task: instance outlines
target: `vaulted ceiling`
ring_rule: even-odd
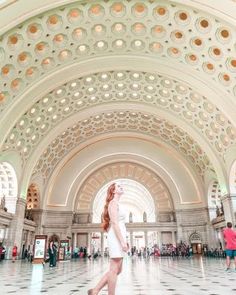
[[[235,25],[236,3],[230,0],[224,1],[224,8],[221,1],[185,1],[135,1],[45,1],[19,1],[4,1],[0,7],[1,26],[0,59],[0,134],[1,160],[9,161],[15,167],[20,185],[20,194],[24,197],[31,180],[40,176],[43,188],[56,169],[61,170],[66,162],[80,152],[80,147],[85,146],[89,147],[96,142],[108,138],[139,138],[161,146],[167,158],[177,155],[178,159],[202,187],[205,192],[210,179],[216,179],[221,186],[221,191],[226,194],[229,190],[228,178],[231,162],[227,162],[235,148],[236,138],[236,34]],[[172,171],[173,177],[178,171]]]

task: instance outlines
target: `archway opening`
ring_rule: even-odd
[[[208,201],[210,220],[211,220],[223,214],[223,208],[220,197],[221,197],[221,189],[219,184],[218,181],[213,181],[209,187],[208,194]]]
[[[155,217],[155,206],[153,198],[147,189],[143,185],[136,181],[129,179],[117,179],[110,182],[103,186],[98,192],[94,200],[93,207],[93,223],[100,223],[103,210],[105,202],[107,190],[111,183],[116,182],[122,185],[124,189],[124,195],[121,197],[120,202],[126,210],[126,222],[155,222],[156,218]]]
[[[10,164],[6,162],[2,162],[1,164],[0,162],[0,198],[3,209],[5,208],[5,211],[9,212],[14,214],[16,209],[17,192],[18,188],[17,179],[16,174],[14,169]]]

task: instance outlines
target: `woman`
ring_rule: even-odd
[[[15,244],[12,250],[12,262],[15,262],[17,255],[17,247]]]
[[[126,241],[125,213],[119,206],[119,200],[123,192],[123,188],[118,184],[114,183],[109,186],[107,192],[106,203],[104,207],[103,216],[103,222],[102,226],[104,230],[108,232],[108,243],[110,259],[110,266],[109,270],[101,279],[95,288],[89,290],[87,295],[97,295],[104,286],[108,285],[108,295],[114,295],[117,281],[117,276],[121,273],[124,254],[128,251],[128,247]]]

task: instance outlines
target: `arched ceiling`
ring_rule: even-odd
[[[178,196],[171,196],[165,183],[152,171],[142,165],[138,165],[130,162],[121,162],[119,163],[113,163],[102,167],[98,169],[87,178],[77,192],[75,204],[75,210],[81,211],[80,210],[93,212],[95,206],[101,207],[101,202],[96,198],[98,193],[101,197],[100,191],[104,186],[107,187],[107,184],[114,180],[123,178],[129,180],[129,185],[124,186],[124,190],[127,190],[128,198],[133,200],[134,203],[140,201],[138,206],[144,209],[147,209],[147,213],[169,212],[173,211],[173,202],[172,198],[178,198]],[[139,183],[139,194],[140,196],[136,195],[132,192],[135,183]],[[140,191],[140,189],[146,191],[144,192]],[[123,204],[127,201],[123,200]],[[148,194],[148,196],[141,196]],[[102,191],[104,197],[104,190],[103,192]],[[104,202],[102,202],[103,206]]]
[[[235,4],[228,0],[224,8],[217,0],[214,7],[211,0],[206,8],[203,1],[124,1],[97,1],[93,3],[86,1],[49,1],[43,0],[40,6],[30,3],[24,14],[22,8],[7,24],[5,15],[3,20],[0,50],[0,135],[1,153],[16,151],[21,157],[23,167],[31,167],[29,173],[33,172],[48,176],[62,158],[78,145],[92,137],[100,135],[110,135],[115,136],[122,132],[148,135],[156,140],[165,142],[191,163],[196,171],[202,176],[208,171],[216,171],[220,183],[226,185],[225,153],[236,143],[236,120],[235,116],[236,104],[236,67],[235,22],[232,18]],[[0,11],[0,15],[15,9],[17,2],[6,1],[7,6]],[[145,70],[147,63],[153,63],[153,69]],[[34,12],[29,9],[30,5],[36,5]],[[45,142],[42,148],[40,142]]]
[[[126,54],[146,55],[155,58],[167,58],[176,62],[183,63],[215,82],[220,84],[226,93],[235,95],[235,83],[236,59],[234,42],[235,38],[235,30],[230,24],[203,11],[194,10],[190,7],[168,1],[98,1],[94,4],[86,1],[78,1],[69,5],[56,8],[33,17],[2,35],[2,45],[0,50],[1,70],[1,109],[8,107],[17,100],[18,96],[36,81],[57,68],[73,62],[82,61],[87,59],[105,55]]]
[[[87,198],[88,195],[90,200],[105,183],[118,178],[131,178],[140,182],[146,187],[153,177],[159,179],[165,184],[173,198],[174,208],[179,208],[204,206],[208,201],[205,197],[201,179],[196,174],[192,166],[185,160],[181,157],[179,153],[163,143],[152,142],[150,137],[137,138],[120,134],[115,137],[104,136],[104,138],[100,137],[85,143],[81,143],[75,150],[60,161],[53,171],[52,175],[48,177],[42,190],[44,196],[43,207],[53,210],[73,210],[79,207],[80,212],[84,208],[88,210],[92,204]],[[36,182],[41,178],[38,174],[33,177],[32,182]],[[156,191],[150,192],[155,198],[159,196],[158,188]],[[120,163],[130,163],[131,164],[120,168]],[[145,177],[142,179],[143,171],[148,171]],[[85,186],[87,182],[86,188],[81,192],[81,187]],[[131,165],[137,168],[130,168]]]
[[[54,139],[41,156],[33,173],[41,173],[45,179],[49,177],[57,164],[64,157],[78,145],[93,137],[95,137],[101,134],[114,135],[114,133],[118,136],[119,132],[125,132],[131,135],[137,134],[144,134],[148,135],[156,140],[163,141],[175,149],[193,165],[198,173],[202,176],[207,169],[213,169],[207,156],[196,142],[185,132],[176,126],[165,120],[144,112],[119,111],[112,111],[108,112],[103,112],[89,117],[82,121],[81,121],[65,130],[59,136]]]
[[[39,100],[25,113],[20,117],[7,138],[3,150],[16,149],[21,153],[23,160],[27,160],[34,148],[49,131],[51,129],[61,123],[67,118],[87,108],[97,106],[103,104],[105,109],[105,104],[118,103],[124,105],[127,101],[139,104],[149,105],[156,109],[157,114],[160,109],[167,110],[177,116],[200,131],[207,142],[211,143],[214,150],[220,155],[225,152],[226,148],[235,143],[236,135],[236,130],[232,124],[217,107],[207,100],[208,99],[195,91],[187,84],[153,73],[148,73],[128,71],[114,71],[98,73],[83,77],[69,82],[54,89]]]

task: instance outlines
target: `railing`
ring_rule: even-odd
[[[223,215],[219,216],[218,216],[211,221],[213,225],[214,224],[220,223],[224,221],[225,221],[225,216]]]

